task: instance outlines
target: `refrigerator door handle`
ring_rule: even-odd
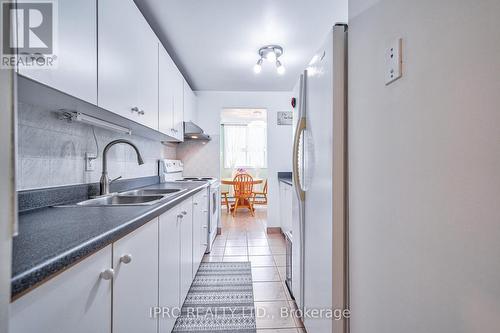
[[[299,160],[300,138],[306,129],[306,85],[307,71],[304,71],[300,78],[299,107],[299,117],[294,137],[292,169],[293,171],[293,184],[298,198],[299,220],[299,261],[300,265],[299,274],[300,278],[299,285],[299,296],[301,304],[297,304],[300,310],[304,310],[304,305],[305,285],[304,281],[305,273],[305,198],[305,192],[301,185],[299,173]],[[303,161],[300,161],[300,165],[303,165]],[[302,158],[304,158],[304,154],[302,154]]]
[[[299,159],[300,139],[301,135],[306,128],[305,107],[305,79],[307,72],[300,76],[300,85],[299,108],[299,117],[296,128],[294,137],[292,166],[294,187],[297,195],[300,201],[303,202],[305,201],[305,192],[302,187],[300,182],[299,175],[299,163],[303,164]]]

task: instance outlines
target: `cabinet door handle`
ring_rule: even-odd
[[[203,228],[206,229],[209,227],[205,225],[204,224]]]
[[[185,216],[186,214],[187,216],[187,212],[185,211],[180,212]]]
[[[208,213],[208,210],[203,210],[203,213]]]
[[[182,219],[184,216],[182,214],[178,214],[177,217],[178,218]]]
[[[144,115],[145,113],[145,111],[144,110],[139,108],[140,107],[134,107],[130,110],[133,112],[137,112],[138,115]]]
[[[100,273],[100,278],[102,278],[104,280],[110,280],[114,278],[114,273],[115,275],[114,269],[110,268],[105,270]]]
[[[132,260],[132,255],[130,254],[125,254],[120,258],[120,262],[124,263],[125,264],[129,264]]]
[[[193,205],[197,206],[199,204],[197,202],[193,202]]]

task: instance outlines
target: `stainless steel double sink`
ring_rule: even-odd
[[[152,205],[172,196],[188,190],[186,189],[139,189],[120,193],[116,193],[83,201],[76,204],[78,206],[129,206]]]

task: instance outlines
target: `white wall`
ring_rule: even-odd
[[[279,189],[277,177],[277,172],[282,171],[291,171],[292,150],[293,132],[291,126],[277,126],[277,111],[291,111],[290,100],[292,95],[291,92],[231,92],[201,91],[197,92],[198,98],[198,113],[196,119],[197,123],[209,134],[214,136],[214,141],[218,146],[220,137],[220,113],[223,108],[263,108],[267,109],[268,117],[268,165],[269,187],[268,222],[268,227],[273,227],[280,226],[279,215]],[[212,165],[216,162],[219,171],[220,169],[220,156],[218,153],[211,161],[207,161],[207,165]]]
[[[498,332],[500,326],[500,0],[380,0],[351,0],[349,42],[350,237],[351,299],[352,308],[351,332]],[[384,86],[384,49],[396,36],[404,39],[404,77],[390,86]]]

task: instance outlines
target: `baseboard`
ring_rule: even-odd
[[[267,227],[267,234],[283,234],[281,227]]]

